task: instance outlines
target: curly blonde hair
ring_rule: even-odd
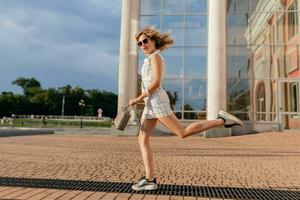
[[[161,33],[153,27],[145,27],[144,29],[135,35],[136,42],[137,40],[138,42],[139,37],[144,34],[146,36],[151,39],[151,40],[155,42],[155,47],[161,51],[162,51],[168,48],[172,45],[174,44],[174,40],[170,37],[170,31],[169,31],[165,33]]]

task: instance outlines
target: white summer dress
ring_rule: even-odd
[[[160,86],[160,87],[155,90],[149,97],[144,98],[145,105],[142,116],[143,119],[151,119],[155,118],[168,116],[172,114],[174,112],[171,110],[169,98],[165,90]],[[142,80],[142,92],[146,91],[146,87],[147,89],[150,84],[152,79],[152,69],[150,60],[151,58],[154,54],[158,54],[161,58],[163,62],[163,71],[162,76],[164,76],[165,66],[163,57],[160,55],[159,50],[157,50],[149,56],[144,59],[144,63],[141,70]],[[163,78],[162,77],[161,83],[163,82]]]

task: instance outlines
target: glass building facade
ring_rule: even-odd
[[[276,0],[272,1],[258,0],[233,0],[228,2],[227,15],[227,45],[228,95],[228,110],[245,120],[264,121],[277,121],[285,128],[300,129],[299,89],[300,79],[299,66],[300,62],[299,58],[300,33],[299,35],[300,25],[299,21],[300,13],[300,0]]]
[[[166,72],[163,86],[169,95],[171,102],[171,107],[179,119],[192,119],[205,118],[206,106],[206,87],[207,51],[207,1],[203,0],[140,0],[140,17],[139,24],[140,28],[151,25],[164,32],[171,31],[172,36],[175,41],[175,45],[162,53],[166,63]],[[140,51],[139,62],[139,73],[143,62],[144,55]]]
[[[227,110],[245,121],[258,122],[275,122],[281,124],[283,128],[300,129],[300,18],[300,0],[226,0],[226,39],[226,49],[227,61],[224,65],[228,71],[225,75],[227,79]],[[209,0],[138,0],[138,29],[148,26],[154,26],[161,31],[171,31],[176,44],[162,53],[166,63],[166,72],[163,86],[168,93],[171,101],[171,107],[178,117],[183,120],[206,119],[207,113],[207,88],[208,54],[208,8]],[[138,51],[137,56],[138,74],[143,64],[144,55]]]

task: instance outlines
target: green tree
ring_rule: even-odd
[[[167,94],[169,98],[170,102],[171,109],[174,110],[175,108],[176,103],[178,100],[178,96],[177,91],[174,91],[173,94],[173,96],[170,91],[166,91]]]
[[[19,77],[19,78],[13,81],[12,84],[19,85],[21,87],[22,87],[24,95],[27,96],[30,94],[29,89],[32,88],[41,88],[41,85],[39,81],[38,81],[34,78],[27,78]]]
[[[13,114],[22,114],[26,113],[29,109],[28,110],[28,105],[30,104],[26,98],[22,95],[17,94],[15,95],[11,92],[2,92],[0,96],[0,116],[10,116]]]
[[[97,116],[98,112],[98,110],[100,107],[103,111],[103,115],[114,118],[116,116],[117,112],[117,102],[118,98],[117,95],[111,92],[103,91],[94,89],[92,90],[87,90],[87,105],[91,105],[91,107],[90,108],[86,108],[91,112],[90,114],[94,116]]]
[[[0,96],[0,116],[11,116],[11,114],[25,114],[54,115],[61,115],[63,98],[65,98],[64,115],[80,115],[81,113],[79,102],[82,98],[85,102],[84,115],[97,116],[97,112],[99,108],[102,108],[104,116],[115,117],[117,113],[117,95],[111,92],[103,91],[94,89],[92,90],[85,90],[78,86],[73,88],[69,85],[64,86],[57,89],[55,88],[51,88],[45,89],[41,88],[41,84],[34,78],[26,78],[20,77],[11,83],[18,85],[23,88],[24,95],[14,94],[11,92],[2,92]]]
[[[196,114],[197,113],[191,112],[186,112],[184,114],[184,118],[187,119],[197,119],[198,118]],[[190,111],[194,110],[190,104],[185,104],[184,106],[184,110],[186,111]]]
[[[61,100],[61,96],[59,92],[59,91],[54,88],[49,88],[43,92],[43,98],[45,109],[45,114],[50,115],[60,115],[61,113],[61,107],[62,105]]]

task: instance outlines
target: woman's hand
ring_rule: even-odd
[[[138,103],[140,100],[139,98],[134,98],[129,100],[129,105],[132,106]]]

